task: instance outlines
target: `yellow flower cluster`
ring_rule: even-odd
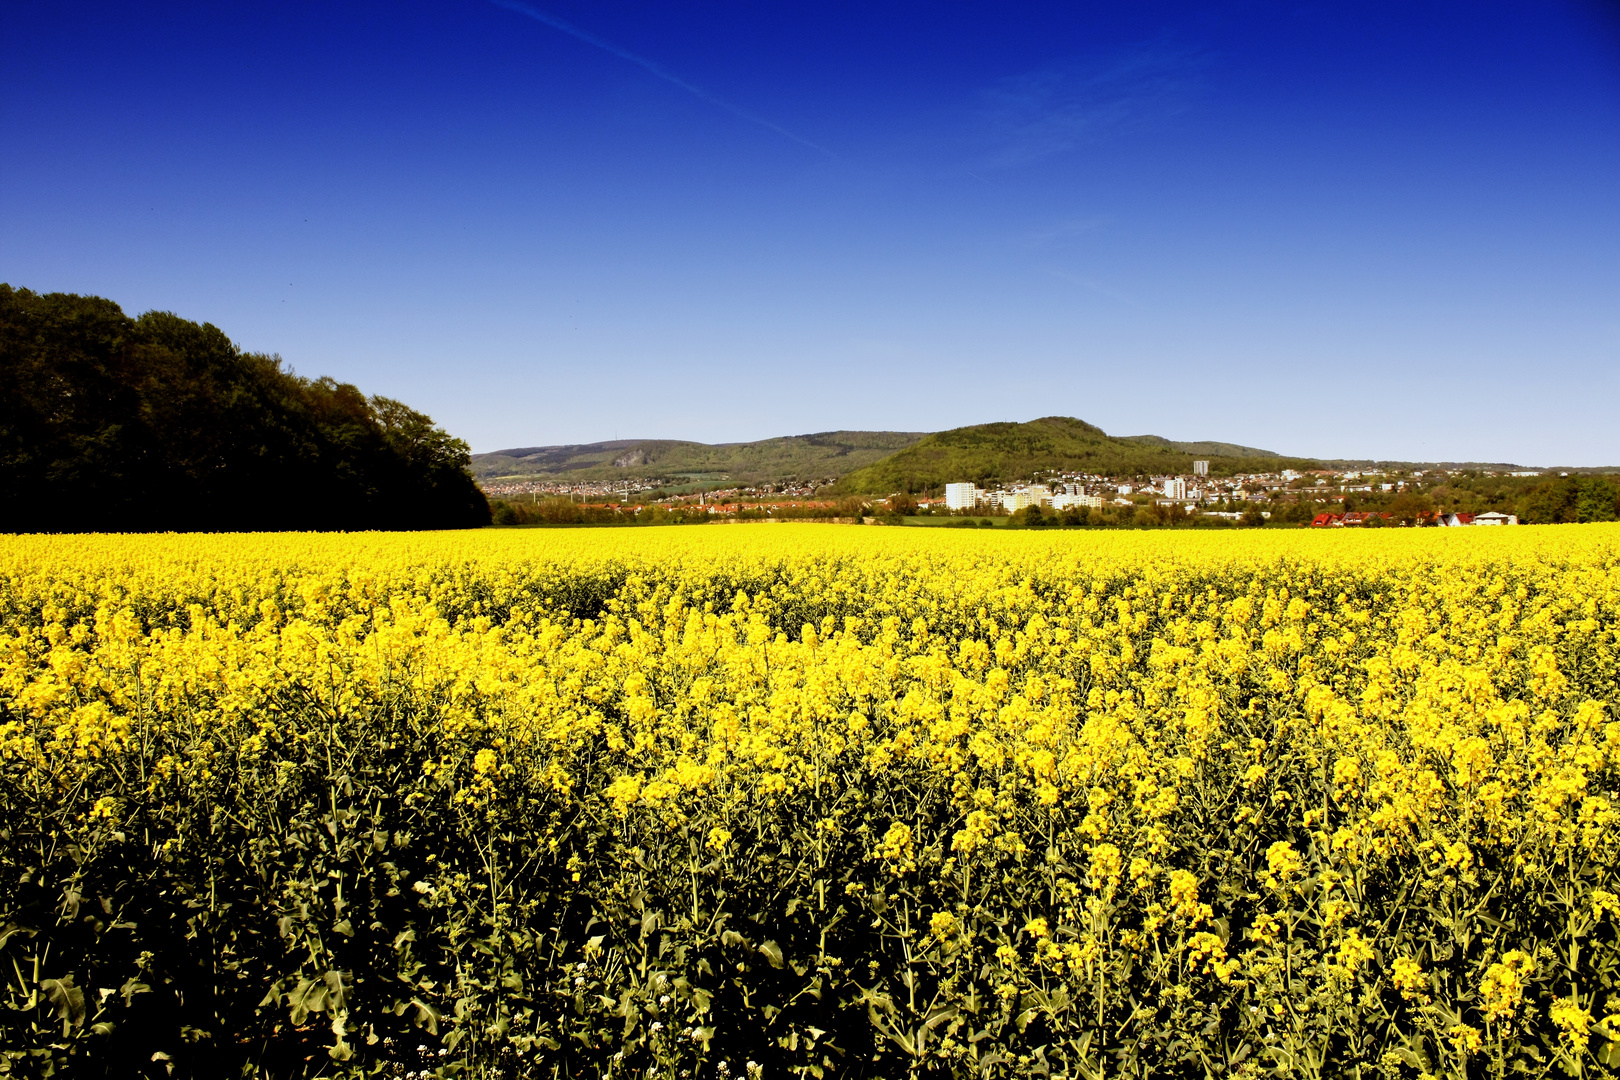
[[[1607,1068],[1620,889],[1620,528],[1605,526],[1335,533],[1053,535],[775,525],[652,530],[326,536],[0,538],[0,767],[84,852],[139,827],[161,859],[211,842],[174,824],[242,772],[322,793],[329,835],[360,826],[339,806],[360,767],[319,764],[346,729],[409,717],[417,743],[379,735],[372,750],[416,754],[366,815],[432,813],[459,823],[428,860],[396,824],[367,826],[419,912],[479,911],[496,959],[558,904],[551,958],[524,977],[505,959],[478,985],[561,995],[569,1008],[502,1012],[461,1048],[503,1040],[539,1055],[623,1044],[602,1072],[714,1059],[752,1023],[786,1068],[836,1069],[844,1054],[971,1074],[1118,1071],[1121,1060],[1229,1061],[1232,1068],[1335,1070],[1324,1054],[1461,1077],[1475,1053],[1562,1055],[1571,1070]],[[315,884],[286,903],[329,912],[322,943],[264,999],[271,1013],[371,924]],[[472,1016],[438,981],[413,975],[377,1016]],[[355,1054],[365,985],[330,991],[335,1045]],[[555,1020],[615,1009],[611,1037]],[[23,951],[46,939],[14,935],[4,948]]]

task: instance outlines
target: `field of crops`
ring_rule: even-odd
[[[1619,1066],[1620,527],[1081,535],[780,525],[682,529],[410,535],[0,538],[0,1076],[492,1075],[550,1077],[1444,1077],[1606,1075]]]

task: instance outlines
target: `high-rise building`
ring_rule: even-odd
[[[1193,469],[1194,475],[1201,476],[1207,476],[1209,472],[1209,462],[1206,460],[1195,460],[1193,463]]]
[[[1186,481],[1180,477],[1169,477],[1163,483],[1163,493],[1168,497],[1174,499],[1185,499],[1187,495]]]
[[[975,509],[977,504],[975,484],[971,483],[954,483],[945,485],[946,504],[948,509],[952,510]]]

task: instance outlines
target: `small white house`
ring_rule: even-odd
[[[1480,525],[1518,525],[1517,515],[1489,512],[1477,514],[1451,512],[1441,514],[1437,523],[1442,526],[1453,527]]]

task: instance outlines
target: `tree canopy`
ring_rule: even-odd
[[[1215,475],[1314,467],[1315,462],[1272,456],[1245,447],[1208,443],[1177,443],[1155,436],[1111,437],[1098,427],[1074,418],[1054,416],[1023,423],[1002,422],[969,426],[931,434],[889,457],[844,476],[836,487],[841,491],[868,493],[937,491],[950,482],[974,482],[984,485],[1028,479],[1042,472],[1079,471],[1108,475],[1191,473],[1196,451],[1204,451]],[[1225,454],[1208,453],[1212,449],[1225,450]]]
[[[489,523],[490,507],[468,472],[468,447],[404,404],[328,378],[306,379],[286,369],[279,357],[241,351],[220,329],[156,310],[131,319],[110,299],[59,293],[40,294],[0,283],[0,529],[7,531],[138,531],[420,529],[470,527]]]
[[[1620,514],[1620,491],[1608,478],[1601,476],[1567,476],[1538,486],[1520,505],[1520,516],[1528,524],[1614,521]]]

